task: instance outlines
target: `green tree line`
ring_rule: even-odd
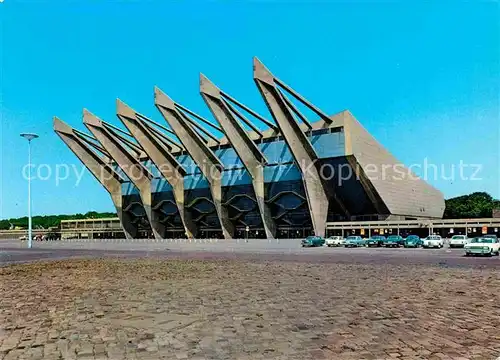
[[[444,218],[452,219],[455,218],[487,218],[492,217],[492,210],[500,208],[500,200],[494,198],[489,194],[485,192],[477,192],[470,194],[456,197],[445,200],[446,208],[445,206]]]
[[[90,211],[84,214],[79,213],[71,215],[57,215],[35,216],[32,217],[32,224],[33,228],[38,228],[42,227],[46,229],[50,227],[56,227],[60,225],[61,220],[89,219],[95,219],[112,217],[116,217],[118,215],[116,213],[108,212],[100,212]],[[28,217],[22,217],[20,218],[15,218],[0,220],[0,230],[8,230],[11,226],[24,228],[28,227]]]

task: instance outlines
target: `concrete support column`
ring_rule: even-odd
[[[130,153],[118,137],[103,124],[102,120],[97,117],[88,111],[84,109],[84,123],[110,155],[116,163],[123,171],[136,187],[139,191],[140,198],[155,238],[160,239],[164,238],[166,231],[165,226],[161,221],[161,213],[152,209],[152,204],[151,183],[153,176],[139,160]]]
[[[267,161],[262,153],[241,125],[235,118],[221,96],[221,91],[211,82],[204,76],[200,74],[200,93],[216,119],[219,123],[232,146],[238,155],[252,179],[252,184],[265,233],[267,238],[275,239],[276,233],[276,226],[271,214],[271,212],[265,200],[264,175],[263,169]]]
[[[138,114],[137,112],[118,99],[117,101],[117,115],[156,166],[162,175],[172,187],[174,199],[176,205],[187,236],[190,239],[196,236],[197,230],[191,215],[184,203],[184,177],[187,173],[170,152],[168,145],[158,137]]]
[[[130,213],[123,210],[123,206],[122,201],[123,197],[120,190],[120,192],[116,192],[111,195],[116,211],[126,238],[129,239],[136,238],[138,234],[138,229],[137,225],[133,222],[134,220]]]
[[[234,238],[234,226],[229,217],[227,208],[223,205],[222,198],[222,179],[223,165],[217,157],[193,127],[184,113],[180,111],[177,104],[158,88],[155,88],[155,104],[156,106],[177,136],[186,150],[189,154],[209,183],[212,200],[216,210],[222,230],[224,238],[229,239]]]
[[[54,117],[53,127],[55,132],[80,160],[87,168],[96,179],[100,182],[110,195],[121,223],[124,232],[127,239],[136,238],[139,231],[137,225],[133,223],[130,214],[123,210],[122,201],[122,188],[121,186],[124,181],[116,171],[112,168],[108,162],[91,149],[71,127],[58,118]]]
[[[292,111],[276,85],[275,78],[270,72],[258,59],[254,58],[254,80],[262,96],[294,158],[295,162],[303,175],[303,182],[310,214],[315,235],[321,236],[325,236],[327,216],[329,205],[330,197],[335,195],[331,192],[329,194],[324,182],[321,177],[319,171],[319,159],[312,145],[303,130],[295,119]]]

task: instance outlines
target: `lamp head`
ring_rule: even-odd
[[[37,134],[33,133],[21,133],[20,136],[28,140],[29,141],[33,140],[34,139],[40,137]]]

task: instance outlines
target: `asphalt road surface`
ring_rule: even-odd
[[[12,241],[0,242],[0,261],[5,265],[21,262],[21,266],[0,266],[0,359],[202,359],[292,360],[321,359],[351,360],[356,359],[468,359],[472,360],[495,359],[500,355],[500,289],[499,257],[471,258],[463,256],[463,250],[446,248],[437,250],[368,248],[301,248],[299,240],[199,241],[142,241],[80,241],[36,242],[33,249],[26,249],[26,242]],[[215,261],[183,261],[186,259],[209,259]],[[71,261],[52,261],[60,259],[76,259]]]
[[[312,248],[301,248],[299,240],[262,240],[252,239],[247,241],[243,240],[166,240],[162,241],[148,240],[115,240],[84,240],[44,242],[33,242],[33,249],[27,249],[27,243],[16,240],[6,240],[0,241],[0,264],[5,265],[13,263],[29,262],[43,260],[58,260],[70,258],[101,258],[105,257],[132,258],[139,258],[146,257],[164,259],[174,258],[197,259],[238,259],[256,261],[272,261],[276,260],[321,263],[360,264],[389,264],[432,265],[448,267],[490,267],[500,268],[500,257],[465,257],[463,249],[450,249],[446,247],[442,249],[367,248],[330,248],[326,247]]]

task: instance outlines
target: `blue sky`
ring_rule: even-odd
[[[23,216],[27,212],[26,183],[20,172],[27,159],[27,145],[19,136],[20,132],[34,131],[40,135],[33,148],[33,164],[81,164],[52,131],[52,117],[56,115],[81,130],[81,110],[85,107],[104,119],[117,124],[114,101],[117,96],[145,115],[164,122],[153,104],[153,86],[158,85],[176,100],[208,118],[210,114],[198,93],[198,73],[202,72],[227,92],[263,114],[268,113],[252,79],[252,57],[257,56],[278,76],[327,113],[332,114],[347,108],[385,146],[405,165],[428,162],[449,168],[462,162],[482,165],[479,181],[428,179],[448,197],[479,191],[487,191],[500,198],[500,130],[499,105],[500,51],[499,4],[492,2],[379,2],[273,2],[269,1],[239,2],[71,2],[52,1],[22,2],[6,0],[0,4],[1,97],[0,158],[0,218]],[[51,214],[114,210],[109,196],[90,174],[86,173],[77,187],[74,173],[56,186],[55,179],[33,182],[33,214]]]

